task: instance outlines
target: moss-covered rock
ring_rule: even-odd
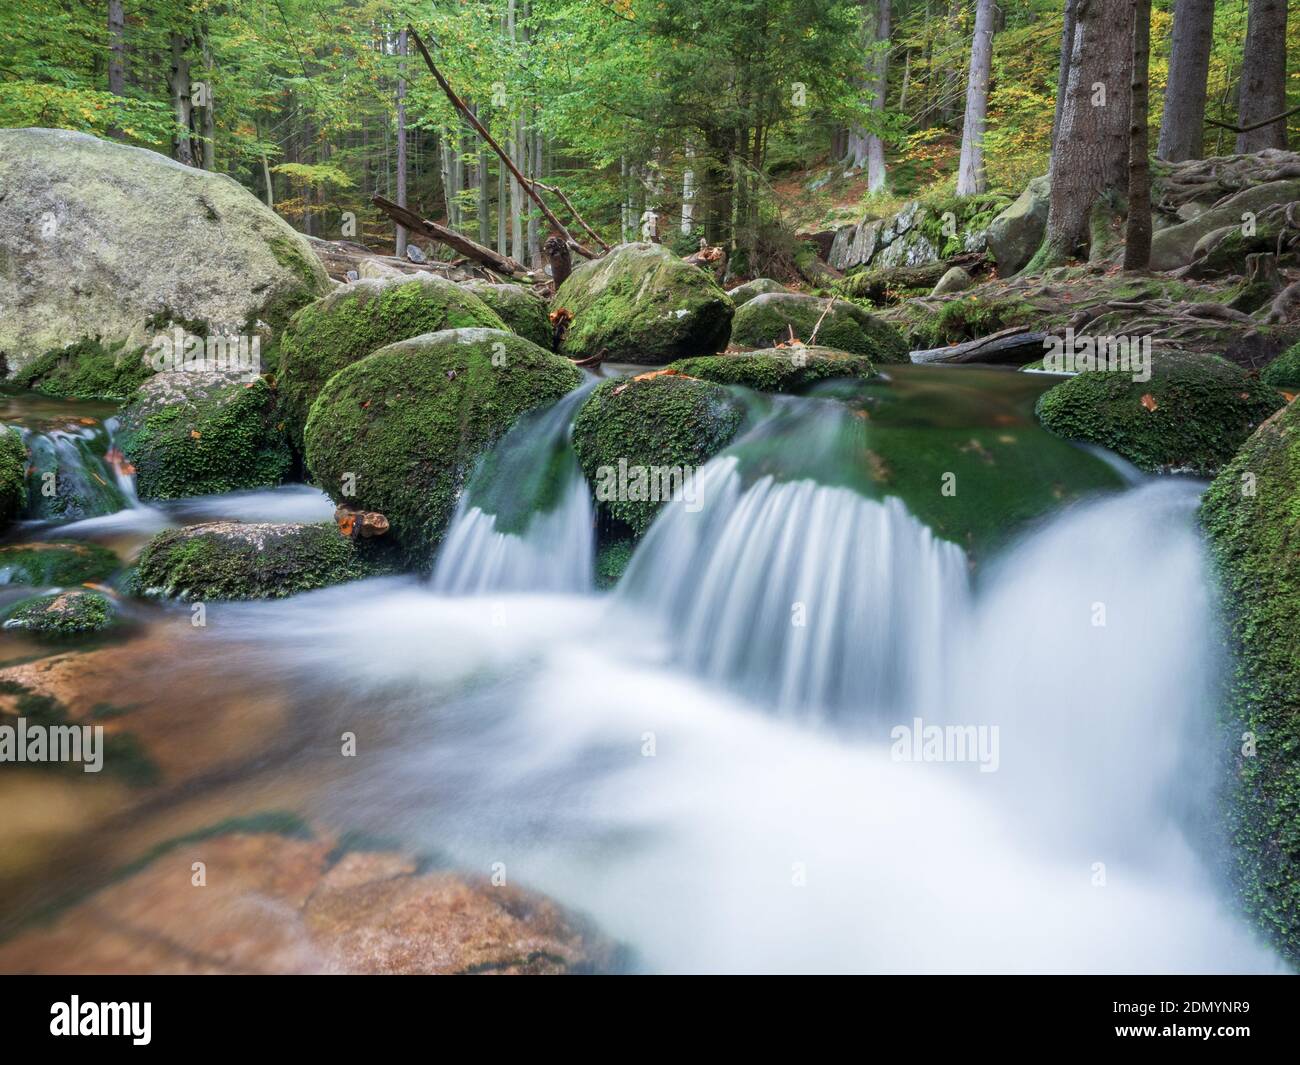
[[[1300,389],[1300,342],[1286,350],[1265,367],[1260,376],[1261,382],[1275,388],[1290,390]]]
[[[304,436],[306,462],[317,482],[337,501],[384,514],[391,524],[391,535],[416,565],[428,565],[455,506],[456,498],[479,456],[528,409],[557,399],[578,385],[582,375],[571,363],[508,331],[475,328],[441,331],[393,344],[332,376],[311,408]]]
[[[545,300],[530,288],[517,284],[495,284],[479,280],[464,282],[461,287],[471,292],[496,313],[510,330],[538,345],[548,350],[552,348],[552,329]]]
[[[591,357],[604,352],[606,361],[659,365],[680,357],[717,352],[726,346],[735,306],[709,274],[675,256],[664,246],[650,243],[635,243],[618,246],[602,258],[579,265],[557,290],[552,306],[565,309],[573,316],[559,350],[569,357]]]
[[[1199,242],[1214,231],[1241,225],[1243,213],[1262,214],[1267,208],[1280,204],[1288,204],[1300,198],[1300,178],[1266,182],[1246,188],[1184,222],[1157,230],[1153,235],[1150,266],[1153,271],[1172,270],[1192,263]]]
[[[1150,381],[1134,382],[1132,373],[1092,371],[1081,373],[1049,390],[1038,400],[1037,413],[1043,425],[1059,435],[1105,446],[1148,472],[1186,471],[1202,475],[1214,474],[1230,457],[1255,428],[1283,402],[1274,390],[1249,377],[1243,369],[1214,356],[1171,352],[1154,354]]]
[[[70,347],[48,351],[30,362],[14,375],[13,382],[16,386],[53,396],[78,399],[107,399],[125,401],[155,372],[146,357],[148,352],[144,347],[128,348],[121,343],[105,345],[95,339],[84,339]]]
[[[138,495],[145,499],[171,499],[277,485],[293,468],[288,439],[274,393],[267,381],[220,373],[167,372],[156,374],[137,392],[122,413],[118,441],[125,459],[135,468]]]
[[[1050,181],[1046,175],[1031,179],[1019,197],[992,220],[988,227],[987,242],[1001,276],[1009,277],[1027,264],[1039,248],[1045,231],[1050,202]]]
[[[657,374],[625,381],[608,381],[596,388],[575,419],[572,442],[585,474],[596,488],[597,499],[613,517],[627,524],[638,536],[649,527],[663,500],[639,498],[643,493],[635,487],[614,493],[628,498],[606,498],[602,486],[610,486],[623,466],[633,473],[628,486],[634,486],[636,471],[677,469],[683,473],[697,469],[730,442],[742,422],[743,410],[723,386],[677,374]]]
[[[146,597],[172,597],[190,600],[238,600],[279,598],[390,571],[394,555],[381,540],[354,540],[344,537],[335,524],[213,522],[160,532],[143,550],[134,578],[135,589]]]
[[[874,376],[875,369],[869,357],[847,353],[820,346],[813,346],[726,353],[680,360],[668,367],[688,376],[721,384],[739,385],[765,392],[796,392],[822,380],[844,377],[868,378]]]
[[[898,363],[908,361],[908,346],[900,333],[892,326],[852,303],[837,299],[828,309],[828,299],[793,293],[770,293],[753,298],[738,309],[733,322],[731,340],[736,347],[766,348],[795,339],[808,343],[816,330],[816,344],[837,350],[866,356],[878,363]]]
[[[630,562],[636,546],[635,541],[627,538],[618,538],[600,546],[597,552],[595,564],[595,577],[597,588],[610,589],[617,585]]]
[[[6,612],[4,623],[5,628],[19,629],[45,638],[60,638],[81,636],[104,631],[116,623],[116,615],[110,600],[99,592],[77,589],[21,600]]]
[[[364,280],[343,287],[298,312],[281,339],[279,350],[278,391],[293,444],[301,449],[303,429],[312,403],[333,374],[389,344],[431,332],[464,327],[507,328],[505,322],[470,289],[432,274],[424,273],[383,280]]]
[[[757,278],[727,290],[727,294],[737,308],[757,296],[772,293],[785,293],[790,291],[787,287],[774,280],[766,278]]]
[[[1241,903],[1293,965],[1300,964],[1300,647],[1295,623],[1300,611],[1300,408],[1293,403],[1265,422],[1211,484],[1202,501],[1201,515],[1223,594],[1225,635],[1237,656],[1224,735],[1229,773],[1225,810],[1232,839],[1237,888]]]
[[[229,176],[181,164],[155,152],[68,130],[0,129],[0,250],[9,265],[0,270],[0,350],[15,370],[43,353],[92,337],[130,349],[149,345],[154,333],[172,323],[206,334],[277,334],[295,310],[328,292],[328,276],[308,244],[290,225]]]
[[[25,584],[41,586],[66,586],[104,580],[121,567],[121,562],[113,551],[100,545],[77,541],[38,541],[0,546],[0,584]]]
[[[21,514],[27,505],[28,495],[26,485],[26,450],[18,430],[0,425],[0,528],[4,527]]]

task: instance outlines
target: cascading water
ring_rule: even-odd
[[[502,592],[579,593],[592,589],[594,564],[594,513],[587,485],[569,442],[573,419],[595,382],[593,378],[545,410],[524,417],[498,442],[470,479],[438,555],[431,586],[441,594],[460,595]]]
[[[55,428],[17,427],[29,454],[28,484],[29,512],[32,517],[46,520],[71,521],[109,514],[139,505],[133,473],[114,443],[115,418],[102,422],[87,418]]]

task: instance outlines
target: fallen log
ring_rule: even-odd
[[[913,351],[909,355],[913,363],[940,363],[951,364],[984,363],[1000,365],[1024,365],[1043,357],[1046,351],[1045,342],[1050,334],[1040,331],[1028,332],[1012,327],[982,338],[942,348]]]
[[[516,260],[501,254],[453,230],[421,217],[408,209],[400,206],[379,195],[374,195],[371,202],[397,223],[408,229],[445,244],[467,257],[500,274],[519,280],[533,280],[535,276]]]

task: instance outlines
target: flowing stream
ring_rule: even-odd
[[[1231,909],[1217,880],[1210,734],[1220,673],[1195,512],[1200,482],[1142,478],[1038,431],[1028,410],[1043,382],[991,371],[905,368],[867,387],[758,403],[738,441],[697,473],[695,500],[667,504],[612,594],[592,592],[594,512],[567,441],[579,394],[521,423],[473,477],[429,580],[387,577],[274,602],[223,605],[157,682],[221,684],[235,662],[242,681],[291,695],[300,740],[272,772],[302,782],[278,799],[354,830],[381,834],[457,868],[505,874],[587,914],[627,948],[628,968],[647,971],[1116,972],[1276,971],[1280,965]],[[364,753],[340,768],[336,742],[341,729],[355,731]],[[177,611],[160,610],[154,629],[180,639]],[[941,492],[949,464],[957,471],[959,515]],[[1022,517],[998,535],[996,514]],[[233,810],[253,802],[235,791]]]

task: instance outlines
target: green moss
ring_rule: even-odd
[[[607,360],[659,365],[680,357],[716,352],[726,346],[733,310],[732,301],[703,270],[686,263],[658,244],[631,244],[619,246],[600,260],[582,264],[565,280],[554,297],[553,307],[566,309],[574,316],[559,350],[569,357],[588,357],[604,352]]]
[[[1014,325],[1028,325],[1034,322],[1039,314],[1029,303],[1015,299],[990,299],[972,293],[947,300],[937,313],[908,305],[908,334],[916,345],[929,349],[983,337]]]
[[[96,544],[73,541],[42,541],[0,546],[0,584],[27,584],[41,586],[66,586],[104,580],[121,567],[121,562],[111,550]]]
[[[145,359],[146,348],[127,349],[121,344],[105,345],[96,339],[86,338],[66,348],[48,351],[31,361],[14,375],[13,383],[18,387],[61,398],[125,400],[155,372]]]
[[[650,526],[662,501],[631,499],[601,500],[600,486],[610,470],[618,470],[621,461],[630,467],[698,468],[730,442],[742,422],[743,410],[723,386],[678,375],[660,375],[627,381],[608,381],[596,388],[574,421],[573,444],[585,474],[597,488],[597,497],[608,513],[640,535]]]
[[[1300,343],[1297,343],[1283,352],[1264,368],[1260,376],[1262,382],[1271,387],[1290,390],[1300,389]]]
[[[104,631],[115,623],[116,617],[110,601],[101,593],[83,590],[74,590],[20,600],[5,613],[4,627],[23,630],[38,636],[57,639],[80,636]]]
[[[596,586],[603,589],[610,589],[617,585],[631,560],[636,545],[634,540],[626,539],[620,539],[601,545],[597,553],[595,565]]]
[[[279,598],[385,572],[392,568],[392,554],[381,540],[354,541],[343,536],[334,524],[245,524],[222,522],[166,530],[153,538],[141,554],[134,581],[138,593],[148,597],[174,597],[189,600],[238,600]]]
[[[865,356],[879,364],[908,362],[908,344],[894,327],[852,303],[837,299],[827,310],[828,300],[797,294],[772,293],[754,297],[737,310],[733,323],[731,343],[737,347],[770,348],[779,343],[789,343],[791,336],[807,344],[815,336],[816,345]]]
[[[854,355],[818,346],[800,349],[794,348],[695,357],[674,362],[669,368],[691,377],[728,385],[738,385],[765,392],[797,392],[823,380],[842,377],[868,378],[875,375],[875,367],[866,355]]]
[[[366,280],[349,285],[308,306],[296,315],[281,339],[278,352],[280,401],[294,446],[302,449],[302,434],[312,404],[329,378],[342,369],[394,342],[437,331],[464,327],[507,328],[503,319],[469,289],[428,273],[395,280]]]
[[[1047,391],[1038,401],[1037,414],[1045,427],[1061,436],[1101,444],[1146,471],[1188,471],[1203,475],[1212,474],[1228,461],[1253,429],[1282,403],[1276,393],[1247,376],[1242,369],[1217,357],[1173,352],[1154,355],[1151,381],[1136,383],[1128,372],[1083,372]]]
[[[14,429],[0,426],[0,527],[6,526],[21,514],[26,507],[28,499],[25,474],[27,455],[20,434]]]
[[[385,514],[408,561],[427,567],[453,511],[457,497],[479,457],[528,409],[559,398],[579,384],[582,375],[572,364],[509,332],[491,329],[459,329],[439,332],[394,344],[336,373],[324,387],[311,410],[304,435],[306,462],[317,482],[336,499]],[[343,495],[350,485],[355,494]]]
[[[528,340],[548,350],[552,349],[553,329],[549,320],[546,302],[528,287],[518,284],[492,284],[482,281],[471,281],[463,284],[462,288],[472,293],[501,318],[507,328]]]
[[[159,374],[124,410],[117,440],[125,457],[135,468],[138,494],[145,499],[171,499],[275,485],[284,480],[293,464],[284,425],[270,384],[262,377],[251,382],[222,380],[214,375]]]
[[[268,326],[274,336],[278,337],[297,312],[329,291],[329,278],[318,258],[289,236],[273,235],[266,237],[267,244],[278,264],[293,274],[294,282],[281,287],[260,307],[257,318]],[[245,323],[245,333],[257,332],[257,319]]]
[[[1215,479],[1203,498],[1201,515],[1218,575],[1224,606],[1223,633],[1237,659],[1223,724],[1229,777],[1223,807],[1233,846],[1234,880],[1241,904],[1293,966],[1300,963],[1300,646],[1295,620],[1300,614],[1300,409],[1293,403],[1266,421]],[[1244,733],[1253,736],[1253,754],[1248,754]]]
[[[939,258],[946,259],[967,250],[966,241],[968,234],[984,232],[996,217],[1013,202],[1013,198],[1001,192],[987,192],[968,196],[940,196],[922,200],[925,210],[918,221],[918,228],[939,250]]]

